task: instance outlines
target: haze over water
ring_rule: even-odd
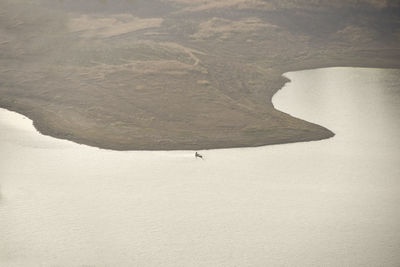
[[[193,151],[155,152],[120,152],[101,150],[38,134],[31,125],[31,121],[18,114],[2,110],[0,117],[0,266],[400,266],[400,140],[400,70],[341,68],[330,68],[287,73],[291,81],[273,97],[275,107],[294,116],[322,125],[335,132],[336,136],[328,140],[314,142],[251,148],[202,151],[205,161],[195,159]]]

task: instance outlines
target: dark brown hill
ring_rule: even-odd
[[[331,66],[400,67],[400,1],[366,0],[362,1],[294,0],[119,0],[77,0],[49,1],[5,0],[0,2],[0,106],[23,113],[34,120],[34,124],[42,133],[99,147],[121,150],[148,149],[193,149],[250,146],[323,139],[334,135],[330,131],[320,126],[296,119],[274,109],[270,98],[287,80],[280,75],[288,71]]]

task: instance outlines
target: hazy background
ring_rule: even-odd
[[[287,116],[273,109],[270,98],[287,80],[280,76],[286,71],[328,66],[399,67],[400,57],[400,6],[399,1],[288,1],[236,0],[188,1],[182,0],[116,1],[78,0],[51,1],[1,0],[0,8],[0,105],[27,115],[34,120],[36,127],[43,133],[92,145],[116,149],[191,149],[255,145],[319,139],[332,136],[328,130]]]

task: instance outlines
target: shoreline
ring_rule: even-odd
[[[392,4],[383,7],[360,2],[312,5],[297,1],[264,3],[261,9],[245,0],[242,5],[224,5],[212,8],[199,2],[157,1],[127,2],[113,11],[107,4],[94,1],[90,4],[40,2],[36,5],[27,1],[25,5],[8,2],[0,5],[6,12],[1,16],[0,41],[0,107],[20,113],[32,120],[34,126],[41,134],[99,148],[124,151],[137,150],[195,150],[261,146],[320,140],[332,137],[334,133],[325,127],[294,117],[274,108],[272,97],[289,81],[282,74],[293,71],[338,66],[347,67],[400,68],[400,26],[398,16],[400,5]],[[145,17],[142,8],[149,12]]]
[[[73,136],[60,132],[57,133],[51,130],[51,127],[42,122],[44,118],[37,114],[25,110],[16,105],[0,103],[0,107],[20,114],[30,119],[34,127],[40,134],[59,139],[71,141],[77,144],[80,144],[107,150],[120,151],[162,151],[191,150],[231,149],[236,148],[247,148],[296,143],[301,142],[319,141],[331,138],[335,136],[333,132],[323,126],[315,124],[311,122],[305,121],[307,123],[323,130],[319,132],[311,131],[301,136],[293,137],[280,138],[261,141],[259,140],[247,140],[247,142],[239,142],[231,141],[224,144],[197,144],[181,145],[177,144],[168,146],[156,144],[151,145],[147,144],[142,144],[124,145],[101,143]],[[275,90],[273,96],[280,90],[282,90],[287,82],[292,82],[284,76],[286,73],[313,69],[334,68],[339,68],[344,66],[332,66],[328,67],[309,68],[298,70],[283,72],[281,76],[289,80],[280,88]],[[304,121],[303,119],[295,117],[273,107],[276,111],[287,115],[296,120]],[[349,66],[349,68],[378,68],[374,66],[365,66],[359,67]],[[265,104],[269,104],[273,105],[272,98]],[[387,67],[383,69],[399,69],[394,67]]]

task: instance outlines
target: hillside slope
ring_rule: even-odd
[[[270,97],[288,81],[280,75],[288,71],[331,66],[400,67],[400,1],[283,0],[116,0],[112,1],[84,0],[49,1],[5,0],[0,2],[0,106],[17,111],[32,118],[37,129],[45,134],[103,148],[122,150],[147,149],[151,150],[196,149],[248,146],[315,140],[331,137],[333,133],[323,127],[297,119],[274,109]]]

